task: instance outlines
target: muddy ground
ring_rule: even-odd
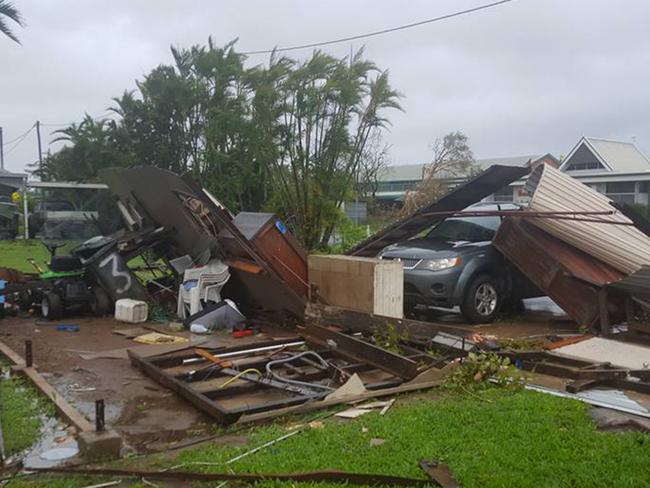
[[[141,346],[114,331],[133,328],[133,324],[120,323],[111,318],[80,317],[49,323],[37,317],[8,317],[0,320],[0,339],[24,357],[25,340],[32,339],[34,361],[39,371],[58,392],[89,419],[94,419],[95,399],[105,399],[106,426],[113,428],[123,436],[127,450],[136,451],[158,450],[174,444],[183,439],[201,438],[216,433],[216,426],[212,420],[166,389],[158,385],[132,366],[128,359],[83,359],[80,354]],[[238,345],[273,338],[290,336],[291,332],[287,330],[268,330],[253,338],[234,339],[228,334],[214,334],[202,345],[208,347]],[[55,327],[61,324],[78,325],[79,332],[59,331]],[[148,323],[143,325],[154,327],[162,332],[166,332],[164,324]],[[190,333],[166,331],[173,334],[191,337]]]
[[[111,318],[86,317],[69,318],[56,322],[44,322],[38,317],[8,317],[0,320],[0,339],[21,355],[24,355],[24,341],[32,339],[34,360],[39,371],[69,402],[90,419],[94,419],[94,403],[96,399],[104,399],[106,406],[106,423],[123,437],[126,452],[149,452],[182,446],[218,433],[217,425],[208,417],[171,392],[155,383],[131,365],[128,359],[84,359],[80,354],[135,347],[138,343],[114,332],[133,328],[134,324],[120,323]],[[548,335],[569,334],[578,332],[577,326],[568,320],[550,303],[538,300],[527,304],[526,310],[516,318],[504,317],[492,324],[474,326],[477,332],[503,339],[543,338]],[[202,347],[217,347],[238,345],[294,335],[292,329],[266,329],[258,336],[236,339],[225,333],[209,335]],[[459,314],[438,310],[421,311],[416,318],[466,326]],[[537,376],[536,383],[563,390],[566,381],[558,378]],[[196,340],[187,332],[173,332],[164,325],[149,322],[143,325]],[[60,331],[55,327],[61,323],[79,326],[79,332]],[[650,408],[650,402],[645,395],[630,393],[630,397]],[[237,437],[227,440],[229,444],[246,443],[246,438]]]

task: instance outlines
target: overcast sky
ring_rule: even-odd
[[[404,94],[404,113],[390,113],[393,126],[385,138],[392,146],[392,164],[424,162],[430,157],[428,145],[437,137],[455,129],[465,131],[477,158],[498,157],[550,152],[558,156],[566,154],[582,135],[635,141],[646,153],[650,153],[650,1],[643,0],[516,0],[502,6],[437,23],[351,43],[354,50],[365,44],[367,57],[390,72],[392,85]],[[38,119],[43,123],[44,152],[48,149],[54,125],[80,120],[85,112],[98,117],[111,105],[111,98],[135,87],[134,81],[158,65],[171,62],[170,45],[188,47],[212,37],[218,45],[239,37],[238,49],[244,51],[328,40],[426,19],[488,2],[484,0],[330,0],[322,2],[291,0],[223,1],[121,0],[101,1],[77,0],[13,0],[28,25],[15,31],[22,41],[22,46],[0,37],[0,121],[6,142],[18,137]],[[36,137],[32,132],[19,144],[6,145],[5,167],[18,172],[37,159]],[[324,48],[330,53],[341,57],[350,53],[350,42]],[[267,56],[251,56],[249,63],[265,62]],[[292,53],[296,58],[310,55],[309,49]]]

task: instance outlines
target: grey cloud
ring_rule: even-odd
[[[393,145],[392,158],[396,164],[422,161],[429,157],[428,144],[436,137],[456,128],[467,132],[477,157],[502,156],[540,152],[566,153],[582,134],[627,139],[635,136],[640,147],[650,153],[649,85],[650,75],[650,35],[646,27],[650,14],[650,3],[642,0],[518,0],[485,12],[363,41],[327,47],[327,51],[342,57],[365,43],[367,56],[384,69],[390,70],[393,85],[404,94],[404,113],[394,113],[386,140]],[[23,43],[22,47],[0,38],[0,123],[8,140],[17,136],[38,119],[51,125],[80,119],[85,111],[93,115],[103,114],[113,98],[134,87],[134,81],[160,63],[170,63],[169,45],[184,46],[206,42],[209,35],[220,45],[238,36],[241,51],[336,38],[418,20],[476,5],[482,0],[344,1],[313,2],[297,1],[140,1],[16,1],[29,25],[17,31]],[[7,156],[7,168],[17,171],[36,159],[36,141],[32,135]],[[267,56],[251,56],[250,63],[263,63]],[[45,140],[56,127],[47,125],[44,130]],[[310,51],[291,52],[291,56],[306,57]]]

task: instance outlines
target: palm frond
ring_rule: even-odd
[[[23,27],[24,23],[22,16],[12,3],[5,0],[0,0],[0,32],[19,44],[20,44],[20,40],[18,38],[13,32],[4,18],[7,18],[13,21],[20,26]]]

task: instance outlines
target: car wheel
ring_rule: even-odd
[[[59,318],[63,313],[63,305],[61,297],[55,293],[49,292],[44,295],[41,302],[41,313],[44,318],[48,320],[54,320]]]
[[[488,275],[479,275],[470,283],[465,292],[461,307],[461,313],[468,322],[475,324],[492,322],[496,316],[501,305],[502,298],[500,288],[497,281]]]

